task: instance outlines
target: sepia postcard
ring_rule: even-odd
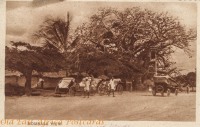
[[[118,1],[110,0],[106,1],[44,0],[2,0],[0,3],[0,15],[1,63],[0,70],[1,78],[0,89],[1,91],[0,126],[41,126],[86,127],[90,126],[101,127],[176,127],[184,127],[188,126],[195,127],[200,126],[199,107],[200,107],[199,96],[198,76],[199,66],[198,68],[199,50],[198,37],[199,25],[198,21],[200,4],[198,0],[177,0],[173,1],[149,0],[134,0]]]

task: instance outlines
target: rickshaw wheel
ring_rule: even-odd
[[[156,91],[154,87],[152,87],[152,95],[155,96],[156,96]]]
[[[170,95],[171,92],[169,88],[167,91],[167,96],[171,96]]]
[[[120,84],[118,84],[116,90],[118,93],[119,94],[121,95],[123,92],[123,86]]]
[[[97,90],[93,90],[95,89],[91,87],[90,90],[90,95],[94,96],[96,91]]]
[[[161,96],[164,96],[164,87],[162,85],[158,85],[157,87],[156,85],[156,91],[161,93]]]
[[[98,88],[98,91],[99,95],[103,95],[104,93],[104,91],[103,84],[100,84]]]
[[[175,89],[175,94],[177,97],[178,93],[178,89]]]
[[[108,94],[109,90],[107,86],[107,82],[105,80],[103,83],[102,81],[98,88],[98,91],[99,95],[103,95]]]

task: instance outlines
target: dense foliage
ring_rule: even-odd
[[[76,33],[81,38],[79,42],[85,50],[87,50],[89,54],[94,54],[100,52],[113,58],[103,59],[112,65],[116,64],[120,71],[129,70],[123,73],[128,73],[132,75],[131,72],[139,72],[144,74],[149,72],[149,65],[151,64],[150,53],[153,49],[157,57],[158,63],[159,72],[172,73],[175,69],[171,65],[175,64],[170,60],[170,56],[174,53],[176,48],[182,49],[188,54],[190,54],[189,43],[196,39],[196,33],[193,29],[187,30],[184,25],[181,25],[178,19],[171,16],[167,13],[159,13],[153,12],[149,10],[143,10],[139,8],[128,8],[123,11],[119,11],[114,9],[108,8],[109,9],[104,8],[99,10],[99,12],[90,17],[90,21],[84,24],[77,28]],[[91,60],[89,62],[93,63],[95,61]],[[123,65],[124,69],[119,68]],[[96,55],[92,55],[92,57],[96,57]],[[76,51],[80,53],[80,50]],[[98,70],[98,67],[94,68]]]
[[[9,70],[16,70],[20,72],[25,76],[26,80],[25,86],[26,90],[26,94],[30,95],[31,83],[31,79],[33,70],[40,72],[47,71],[59,71],[62,67],[63,69],[64,61],[63,63],[64,58],[63,57],[57,50],[45,47],[33,46],[32,47],[29,43],[19,42],[12,42],[12,46],[14,47],[6,47],[6,57],[5,61],[6,69]]]
[[[44,22],[40,27],[38,31],[35,32],[34,37],[38,42],[42,43],[42,46],[32,46],[28,43],[18,42],[13,43],[13,48],[6,47],[6,68],[21,71],[27,78],[26,88],[30,89],[30,83],[31,75],[33,70],[40,71],[50,71],[54,70],[65,69],[68,71],[81,73],[84,72],[98,76],[103,74],[106,75],[110,74],[117,77],[124,78],[132,78],[136,74],[147,76],[150,72],[149,66],[152,65],[152,57],[150,54],[154,51],[157,61],[158,73],[169,74],[176,73],[177,69],[172,66],[174,64],[169,57],[175,52],[176,48],[182,49],[190,56],[189,42],[196,40],[196,31],[191,29],[186,29],[186,27],[180,23],[178,18],[171,16],[167,13],[159,13],[134,7],[135,8],[128,8],[122,11],[110,8],[102,8],[95,14],[91,16],[88,22],[81,25],[77,28],[72,36],[69,35],[71,22],[69,12],[67,16],[67,21],[61,18],[46,18]]]

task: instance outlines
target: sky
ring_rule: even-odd
[[[163,3],[159,2],[150,3],[140,2],[94,2],[96,1],[90,2],[85,2],[57,0],[42,0],[44,1],[36,0],[31,1],[7,1],[6,6],[6,45],[9,45],[9,41],[23,41],[32,43],[32,34],[37,31],[40,25],[43,21],[45,17],[49,16],[56,17],[67,17],[67,12],[70,12],[72,16],[72,21],[71,26],[73,30],[79,25],[83,23],[88,21],[88,18],[98,10],[98,8],[105,7],[111,7],[116,8],[120,10],[131,7],[139,7],[148,9],[153,11],[160,12],[167,12],[171,15],[179,18],[180,22],[187,28],[191,28],[196,29],[197,25],[197,7],[195,3],[171,3],[167,2]],[[186,73],[190,71],[194,71],[196,66],[196,42],[191,42],[190,45],[191,50],[193,50],[192,54],[192,58],[190,58],[182,51],[178,49],[176,51],[172,58],[175,61],[178,68],[183,69],[182,73]]]

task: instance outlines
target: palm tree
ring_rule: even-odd
[[[67,13],[67,20],[65,21],[64,19],[60,18],[55,18],[55,19],[51,17],[52,18],[46,18],[42,25],[41,25],[39,29],[34,35],[34,37],[38,40],[42,41],[44,45],[44,46],[49,47],[56,49],[62,54],[63,54],[65,59],[65,63],[66,75],[68,75],[68,69],[70,64],[69,63],[69,57],[71,56],[72,48],[77,42],[79,38],[77,37],[72,41],[70,41],[69,36],[70,25],[71,21],[69,13]]]

